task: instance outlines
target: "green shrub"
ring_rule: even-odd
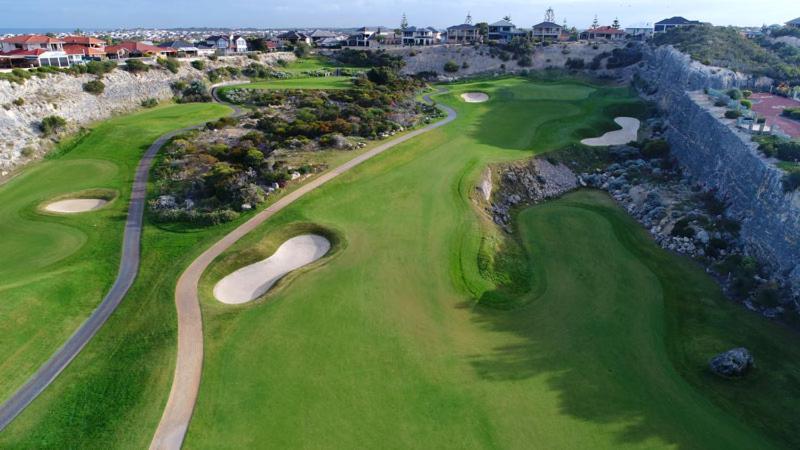
[[[735,89],[731,89],[726,92],[728,96],[734,100],[739,100],[743,98],[743,94],[741,90],[734,88]]]
[[[117,63],[113,61],[91,61],[85,64],[85,72],[95,75],[99,77],[114,70],[117,66]]]
[[[196,69],[197,70],[201,71],[205,69],[205,62],[201,60],[195,60],[190,63],[192,67]]]
[[[83,84],[83,90],[88,93],[95,95],[98,95],[104,92],[105,85],[102,81],[98,80],[92,80]]]
[[[794,171],[784,176],[782,181],[784,192],[792,192],[796,190],[800,187],[800,171]]]
[[[741,117],[742,113],[740,111],[736,110],[727,110],[724,115],[725,118],[732,119],[736,119],[740,117]]]
[[[169,57],[167,58],[158,58],[157,62],[161,66],[165,68],[169,71],[174,74],[178,73],[180,67],[180,63],[174,58]]]
[[[141,106],[145,107],[146,108],[151,108],[157,106],[158,102],[155,98],[149,98],[141,101]]]
[[[127,59],[124,69],[132,73],[136,73],[147,72],[150,68],[149,66],[140,60],[136,59]]]
[[[749,98],[752,94],[753,92],[750,90],[742,90],[742,94],[745,99]]]
[[[45,117],[40,124],[40,129],[44,136],[48,136],[56,133],[65,127],[66,123],[65,119],[59,116],[55,115]]]
[[[21,97],[18,98],[12,101],[12,104],[19,107],[25,104],[25,100]]]
[[[445,72],[449,73],[453,73],[458,72],[458,71],[460,67],[455,61],[451,60],[445,63],[443,68]]]
[[[646,142],[641,151],[642,155],[648,158],[660,158],[664,157],[668,155],[670,151],[670,146],[666,140],[654,140]]]
[[[748,100],[744,99],[743,99],[739,101],[741,105],[748,109],[752,109],[752,102]]]
[[[782,111],[782,115],[786,117],[788,117],[795,120],[800,120],[800,108],[787,108]]]
[[[582,70],[585,66],[585,62],[583,59],[579,58],[568,58],[565,64],[565,68],[572,70]]]

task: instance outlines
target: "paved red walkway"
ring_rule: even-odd
[[[754,93],[750,98],[753,103],[752,109],[760,115],[766,117],[768,125],[777,125],[781,131],[795,138],[800,138],[800,121],[790,119],[781,115],[784,108],[800,108],[800,102],[792,99],[763,93]]]

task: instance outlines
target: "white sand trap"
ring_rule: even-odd
[[[101,208],[109,202],[103,199],[67,199],[49,203],[51,204],[46,205],[44,209],[49,212],[70,214],[75,213],[87,212]]]
[[[461,98],[468,103],[480,103],[485,102],[489,100],[489,96],[487,94],[480,92],[472,92],[468,93],[461,94]]]
[[[622,127],[622,129],[608,132],[601,137],[584,139],[580,143],[590,146],[599,146],[622,145],[637,140],[637,136],[640,125],[640,120],[628,117],[616,117],[615,122]]]
[[[325,237],[309,234],[294,237],[284,242],[273,255],[263,260],[237,270],[225,277],[216,284],[213,291],[215,296],[220,302],[228,304],[240,304],[249,302],[263,295],[281,278],[290,272],[313,262],[324,256],[331,248],[330,242]]]

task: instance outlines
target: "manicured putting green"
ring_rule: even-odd
[[[113,119],[99,125],[76,142],[65,144],[59,151],[67,153],[60,157],[35,164],[0,188],[0,285],[0,401],[4,400],[32,374],[64,341],[98,304],[113,281],[118,267],[124,222],[134,170],[144,150],[160,135],[170,130],[216,118],[229,110],[219,105],[196,104],[164,107],[137,114]],[[44,211],[43,206],[54,200],[64,200],[64,196],[82,192],[89,193],[100,188],[120,193],[119,198],[100,209],[89,213],[60,215]]]

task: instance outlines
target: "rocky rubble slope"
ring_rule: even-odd
[[[689,57],[669,47],[661,47],[646,55],[646,65],[640,72],[648,95],[658,103],[667,120],[666,136],[672,148],[672,154],[691,178],[706,190],[715,192],[719,199],[728,204],[729,213],[741,221],[741,236],[749,253],[774,270],[775,275],[791,285],[796,296],[800,294],[800,193],[785,193],[781,181],[784,173],[759,154],[749,135],[736,130],[730,121],[718,116],[715,111],[702,101],[703,94],[695,92],[707,87],[719,89],[734,87],[758,87],[772,80],[747,76],[722,69],[707,67],[691,61]]]
[[[172,97],[171,83],[180,79],[198,79],[203,77],[203,73],[194,69],[186,62],[182,62],[179,72],[175,74],[157,66],[145,73],[133,74],[118,68],[102,78],[106,90],[98,96],[83,91],[83,84],[97,77],[88,74],[77,76],[65,74],[51,74],[43,78],[33,77],[21,85],[0,79],[0,181],[9,175],[13,169],[43,154],[52,147],[52,141],[42,138],[37,126],[43,118],[50,115],[59,115],[67,121],[69,132],[95,121],[105,119],[113,115],[130,112],[140,108],[142,101],[151,98],[162,100]],[[255,61],[245,57],[224,57],[215,61],[205,60],[207,69],[225,66],[243,67]],[[272,53],[260,56],[260,63],[273,64],[279,59],[295,59],[292,53]],[[11,103],[22,98],[22,106]]]

